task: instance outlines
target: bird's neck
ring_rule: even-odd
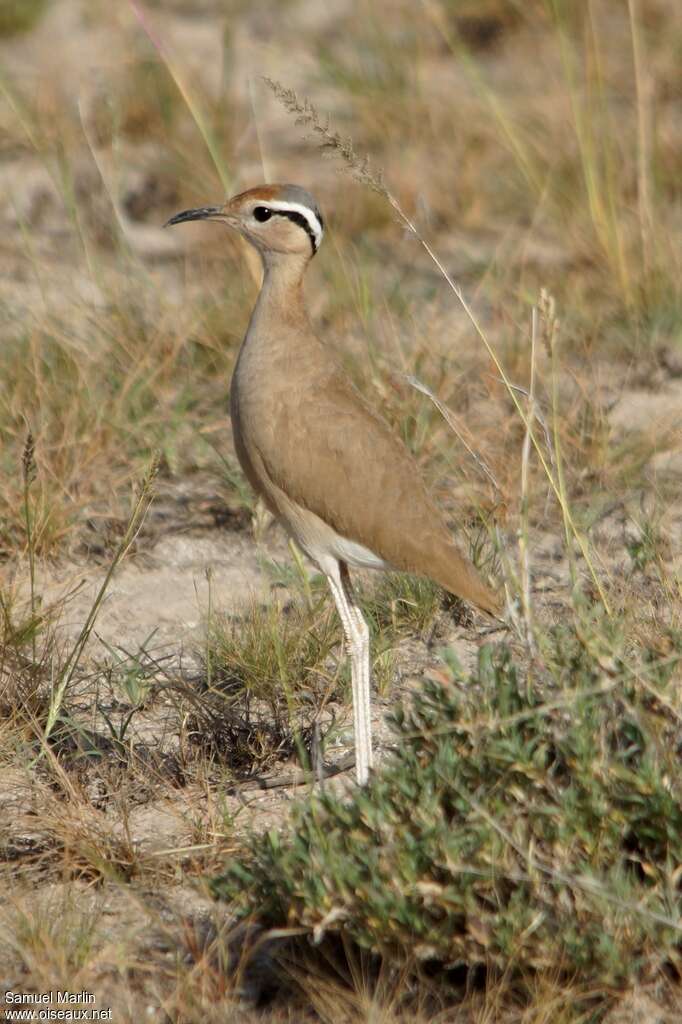
[[[309,371],[315,361],[314,354],[320,345],[312,329],[305,305],[302,282],[307,260],[293,257],[277,258],[269,252],[263,259],[264,278],[236,363],[231,384],[231,406],[233,418],[238,422],[250,412],[252,422],[269,422],[273,407],[282,393],[287,394]]]
[[[305,303],[303,287],[303,278],[308,262],[308,258],[269,252],[262,254],[263,270],[263,283],[252,316],[247,338],[257,330],[259,335],[268,335],[272,341],[283,328],[291,327],[298,329],[309,322]]]

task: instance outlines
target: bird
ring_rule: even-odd
[[[230,389],[230,409],[236,453],[247,480],[293,539],[326,578],[340,617],[351,666],[356,781],[364,787],[374,765],[370,711],[370,633],[351,582],[349,568],[401,571],[429,578],[448,591],[495,618],[501,611],[501,600],[459,550],[407,447],[352,383],[333,349],[316,335],[305,304],[303,277],[323,238],[325,223],[317,202],[307,190],[292,184],[265,184],[241,192],[220,205],[185,210],[170,218],[166,226],[201,220],[220,221],[243,237],[260,255],[263,271],[261,287],[235,364]]]

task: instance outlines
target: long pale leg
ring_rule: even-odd
[[[370,630],[355,596],[351,583],[350,575],[346,563],[340,562],[340,569],[341,581],[358,630],[362,638],[362,655],[359,659],[360,674],[359,697],[361,704],[360,720],[363,731],[365,748],[367,752],[367,765],[370,770],[374,765],[371,726],[371,671],[370,648]]]
[[[351,660],[351,669],[357,781],[361,785],[366,785],[373,762],[370,709],[370,665],[369,630],[355,599],[345,563],[330,559],[323,567],[338,610]]]

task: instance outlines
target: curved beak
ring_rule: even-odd
[[[223,214],[223,207],[213,206],[207,206],[205,207],[186,210],[179,213],[170,218],[163,227],[166,227],[185,222],[206,219],[221,217]]]

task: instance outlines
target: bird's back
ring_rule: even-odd
[[[292,520],[290,503],[322,520],[339,536],[362,546],[396,569],[429,577],[446,589],[492,614],[499,610],[499,600],[455,545],[441,513],[427,491],[414,458],[390,427],[364,400],[331,353],[309,330],[298,330],[282,346],[272,339],[265,360],[258,360],[257,347],[239,362],[232,388],[232,405],[238,453],[250,480],[283,519]],[[296,523],[288,522],[296,534]],[[277,497],[286,494],[286,503]]]

